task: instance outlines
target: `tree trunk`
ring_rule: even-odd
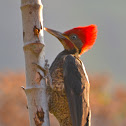
[[[43,79],[44,74],[43,72],[39,70],[35,64],[39,64],[40,66],[44,67],[45,63],[44,43],[43,34],[43,28],[44,30],[43,23],[43,16],[42,12],[43,10],[43,6],[41,2],[41,0],[21,0],[22,22],[23,20],[23,34],[24,48],[23,46],[25,58],[26,72],[26,88],[24,89],[26,94],[28,105],[29,116],[30,122],[30,126],[49,126],[49,117],[47,100],[46,87],[46,83],[44,77]]]

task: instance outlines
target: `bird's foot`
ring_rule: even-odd
[[[44,78],[46,82],[47,87],[48,85],[52,88],[53,88],[52,83],[52,79],[50,75],[49,68],[48,60],[46,58],[45,63],[44,67],[43,67],[38,64],[34,63],[32,64],[36,65],[38,69],[42,71],[44,74],[45,75],[41,77]]]

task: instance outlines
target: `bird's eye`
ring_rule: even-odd
[[[77,36],[76,35],[72,35],[71,38],[72,40],[76,40],[77,38]]]

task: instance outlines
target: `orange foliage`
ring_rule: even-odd
[[[6,73],[1,75],[0,76],[0,108],[0,125],[7,126],[24,126],[29,125],[28,122],[28,113],[26,107],[26,100],[25,95],[22,89],[21,88],[22,85],[25,85],[25,79],[24,74],[18,73],[20,74],[14,73]]]
[[[109,76],[105,75],[98,75],[94,76],[90,76],[91,89],[90,96],[90,102],[92,113],[92,126],[113,126],[111,125],[118,126],[126,126],[126,92],[125,88],[116,88],[116,90],[111,94],[106,90],[104,90],[108,83],[110,79]],[[0,126],[28,126],[29,124],[28,115],[28,111],[26,107],[27,105],[26,97],[24,92],[21,88],[21,86],[25,86],[25,77],[24,73],[16,73],[10,72],[8,73],[0,74]],[[58,123],[55,118],[51,115],[50,114],[51,126],[59,126]]]

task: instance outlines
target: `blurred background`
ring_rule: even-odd
[[[98,36],[95,44],[92,49],[87,52],[81,56],[81,59],[84,63],[88,73],[91,85],[90,101],[92,112],[92,126],[126,126],[126,71],[126,66],[125,68],[126,60],[126,37],[125,33],[126,27],[126,0],[107,0],[103,1],[99,0],[66,0],[43,0],[44,10],[44,26],[50,28],[63,32],[74,27],[95,24],[98,26]],[[20,0],[15,0],[11,1],[9,0],[0,1],[0,44],[1,42],[0,51],[0,126],[27,126],[29,125],[27,108],[26,107],[27,104],[24,92],[21,90],[20,86],[25,86],[25,66],[23,50],[22,20],[20,8]],[[49,61],[50,65],[54,59],[59,52],[63,50],[62,46],[58,40],[49,34],[45,32],[46,53],[46,57]],[[56,119],[51,115],[51,126],[58,126]]]

